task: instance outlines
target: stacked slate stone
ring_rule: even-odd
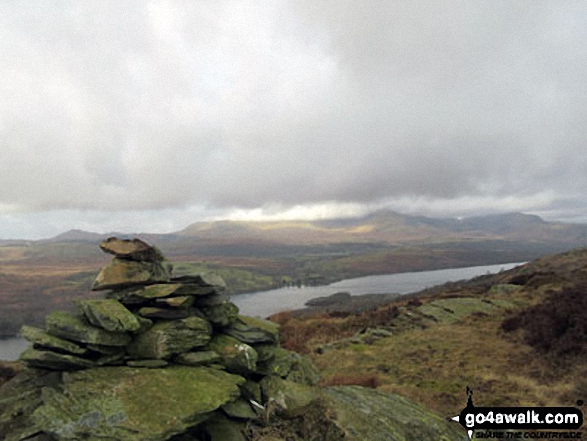
[[[46,330],[24,326],[21,334],[33,344],[21,356],[22,361],[37,372],[64,371],[59,387],[43,393],[32,416],[23,424],[52,439],[83,439],[166,440],[177,434],[205,433],[202,439],[242,439],[244,423],[266,414],[268,406],[288,417],[296,416],[316,400],[317,372],[308,359],[278,346],[278,325],[268,321],[239,315],[238,310],[225,293],[225,282],[218,276],[207,274],[172,277],[172,266],[157,249],[138,239],[126,240],[111,238],[100,244],[100,249],[115,256],[101,271],[94,282],[92,291],[105,291],[105,299],[78,300],[79,314],[55,312],[46,317]],[[152,412],[154,406],[163,409],[176,409],[171,417],[163,410]],[[103,395],[99,400],[86,396],[81,391]]]

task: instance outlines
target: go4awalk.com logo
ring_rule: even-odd
[[[456,416],[451,419],[458,422],[467,430],[470,440],[475,432],[476,439],[490,438],[513,439],[581,439],[582,433],[575,431],[583,425],[583,412],[575,407],[476,407],[473,403],[473,391],[467,386],[468,399],[466,407]],[[577,405],[583,405],[580,400]]]

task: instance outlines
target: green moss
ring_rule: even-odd
[[[141,327],[137,318],[123,305],[119,301],[111,299],[97,299],[95,300],[82,300],[77,302],[86,317],[92,325],[100,327],[108,331],[121,332],[129,332],[138,331]]]
[[[493,295],[508,294],[519,290],[522,288],[518,285],[510,284],[497,284],[492,286],[488,292],[489,295]]]
[[[221,327],[226,327],[235,322],[238,316],[238,307],[231,302],[225,302],[219,304],[201,308],[202,312],[205,316],[213,325]]]
[[[459,297],[455,298],[442,299],[429,302],[417,308],[418,312],[426,316],[434,317],[435,321],[451,323],[456,322],[474,313],[492,314],[495,310],[495,306],[491,303],[485,302],[482,299],[466,297]]]
[[[263,343],[275,343],[279,341],[279,325],[270,321],[266,320],[243,316],[239,316],[237,320],[229,327],[224,331],[228,334],[248,344]]]
[[[57,350],[79,355],[87,352],[88,350],[72,342],[51,335],[41,329],[26,325],[22,327],[20,332],[21,336],[38,346]]]
[[[317,401],[318,397],[318,389],[315,387],[287,380],[274,376],[267,376],[260,382],[265,402],[267,406],[276,408],[279,414],[287,418],[292,418],[301,414]]]
[[[63,370],[70,369],[70,370],[81,369],[95,366],[95,362],[72,355],[50,351],[38,350],[29,347],[21,354],[20,359],[22,361],[28,366],[48,369]]]
[[[223,334],[218,334],[213,337],[206,349],[217,352],[221,356],[222,360],[228,371],[237,373],[248,374],[257,370],[258,355],[254,348],[230,336]]]
[[[348,347],[350,351],[362,353],[365,352],[370,351],[370,346],[366,344],[352,344]]]
[[[125,346],[130,342],[131,338],[128,334],[108,331],[92,326],[84,317],[75,315],[61,311],[57,311],[46,317],[46,327],[49,334],[71,340],[86,343],[110,346]]]
[[[181,284],[154,284],[145,287],[127,290],[123,292],[123,294],[136,296],[141,298],[150,299],[160,298],[167,297],[173,294],[180,288],[181,288]]]
[[[135,337],[131,344],[127,348],[128,353],[135,358],[141,358],[164,359],[180,353],[187,352],[196,347],[200,347],[206,345],[210,339],[211,331],[211,326],[206,320],[198,317],[189,317],[185,319],[173,321],[163,321],[155,324],[147,331]]]
[[[51,434],[65,440],[78,440],[87,437],[123,439],[129,441],[149,440],[154,441],[163,441],[206,419],[209,413],[226,403],[235,399],[239,394],[238,385],[244,383],[244,378],[207,368],[173,367],[162,369],[145,369],[125,367],[90,369],[65,375],[62,390],[46,389],[42,392],[44,404],[35,411],[33,418],[38,427]]]
[[[337,426],[343,429],[345,434],[344,440],[395,441],[463,441],[468,440],[468,436],[459,425],[429,411],[403,397],[357,386],[345,386],[326,389],[324,394],[329,408]]]

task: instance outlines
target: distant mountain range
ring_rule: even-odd
[[[181,231],[167,234],[148,234],[144,233],[130,234],[115,233],[101,234],[79,230],[71,230],[43,242],[97,242],[111,236],[129,237],[136,236],[158,243],[182,248],[187,244],[203,243],[209,246],[215,243],[221,246],[229,244],[263,244],[267,246],[311,246],[344,243],[364,244],[371,243],[394,245],[432,243],[455,241],[495,240],[576,245],[587,244],[587,225],[544,221],[539,216],[516,213],[471,217],[459,219],[412,216],[389,211],[379,211],[363,217],[312,221],[217,221],[193,223]]]

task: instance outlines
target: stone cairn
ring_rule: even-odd
[[[30,393],[37,400],[28,404],[27,416],[10,422],[6,440],[71,440],[78,439],[139,440],[242,440],[246,424],[264,418],[272,410],[286,417],[296,416],[315,401],[318,374],[308,359],[278,346],[278,325],[266,320],[242,316],[226,294],[224,281],[213,273],[172,277],[172,267],[159,250],[138,239],[130,240],[111,238],[100,243],[100,249],[115,256],[100,272],[92,287],[93,291],[105,291],[105,299],[77,300],[79,313],[55,312],[46,317],[46,330],[24,325],[20,334],[32,343],[20,358],[34,375],[34,385],[28,389],[24,380],[17,384],[14,393]],[[9,411],[17,413],[20,401],[8,405]]]

